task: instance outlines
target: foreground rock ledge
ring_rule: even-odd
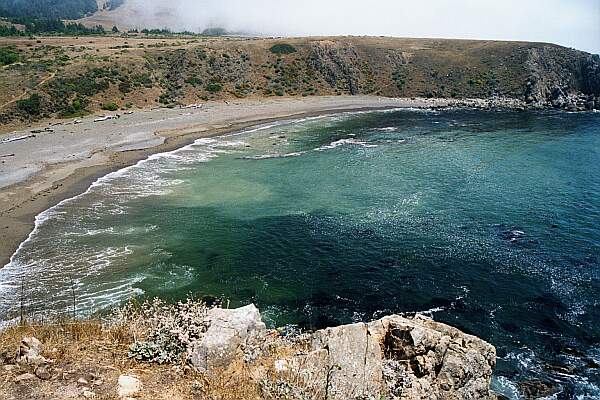
[[[359,323],[320,330],[304,337],[298,351],[286,357],[273,359],[276,376],[267,377],[273,390],[266,390],[266,398],[281,398],[276,387],[286,386],[285,392],[296,392],[313,399],[427,399],[496,399],[490,389],[490,382],[496,359],[496,349],[487,342],[449,326],[419,315],[410,318],[392,315],[370,323]],[[270,339],[256,307],[251,305],[233,310],[214,309],[209,315],[210,325],[208,331],[191,356],[192,364],[201,372],[216,373],[241,361],[252,363],[252,354],[263,351],[278,354],[276,341]],[[264,380],[258,367],[256,379]]]

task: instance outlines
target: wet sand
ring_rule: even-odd
[[[173,150],[191,143],[198,138],[214,136],[278,120],[349,111],[377,109],[415,107],[422,108],[453,105],[444,100],[403,99],[339,96],[295,99],[240,100],[227,102],[206,103],[201,108],[173,109],[134,110],[133,114],[123,114],[117,119],[99,122],[93,122],[97,115],[84,118],[77,125],[72,121],[52,121],[20,131],[0,135],[0,266],[5,265],[20,243],[25,240],[33,228],[36,215],[63,200],[83,192],[98,178],[108,173],[133,164],[153,154]],[[31,133],[46,128],[53,130]]]

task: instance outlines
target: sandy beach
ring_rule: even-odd
[[[172,150],[188,144],[199,138],[217,135],[276,120],[347,111],[409,107],[427,107],[452,105],[443,100],[402,99],[338,96],[295,99],[240,100],[236,101],[206,103],[200,108],[191,108],[136,110],[129,114],[120,113],[120,118],[97,122],[98,115],[89,116],[78,121],[53,120],[22,130],[0,135],[0,266],[5,265],[18,246],[32,231],[36,215],[64,199],[80,194],[96,179],[110,172],[132,164],[153,154]]]

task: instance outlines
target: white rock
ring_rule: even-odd
[[[217,368],[228,367],[239,355],[242,360],[244,349],[261,342],[266,334],[266,325],[262,322],[259,310],[252,304],[238,309],[211,309],[208,313],[207,319],[210,325],[202,340],[192,353],[190,359],[193,366],[201,372],[207,372]]]
[[[289,368],[289,362],[286,360],[276,360],[274,364],[275,370],[276,372],[281,373],[287,371]]]
[[[328,387],[324,389],[332,394],[332,398],[340,399],[345,398],[347,399],[364,396],[374,393],[378,393],[383,384],[382,379],[383,374],[381,361],[383,356],[380,346],[369,333],[367,324],[358,323],[317,331],[313,336],[311,346],[314,351],[321,352],[326,351],[327,357],[326,367],[329,371],[327,380]]]
[[[41,355],[43,348],[42,344],[37,338],[33,337],[26,337],[22,339],[21,348],[27,353],[25,354],[31,357]]]
[[[120,398],[130,397],[140,392],[142,388],[142,384],[140,380],[135,377],[126,375],[121,375],[118,379],[118,384],[117,393]]]
[[[43,347],[42,343],[34,337],[25,337],[22,341],[17,352],[16,360],[18,364],[37,365],[35,366],[44,364],[48,362],[42,355]]]

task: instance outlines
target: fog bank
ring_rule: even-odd
[[[307,0],[301,1],[271,0],[127,0],[125,18],[123,22],[130,26],[166,27],[176,30],[201,31],[206,28],[219,26],[234,31],[242,31],[268,35],[294,36],[321,35],[378,35],[412,37],[435,37],[540,41],[556,43],[596,53],[600,52],[600,0],[509,0],[497,1],[475,0],[387,0],[371,1],[347,0]]]

